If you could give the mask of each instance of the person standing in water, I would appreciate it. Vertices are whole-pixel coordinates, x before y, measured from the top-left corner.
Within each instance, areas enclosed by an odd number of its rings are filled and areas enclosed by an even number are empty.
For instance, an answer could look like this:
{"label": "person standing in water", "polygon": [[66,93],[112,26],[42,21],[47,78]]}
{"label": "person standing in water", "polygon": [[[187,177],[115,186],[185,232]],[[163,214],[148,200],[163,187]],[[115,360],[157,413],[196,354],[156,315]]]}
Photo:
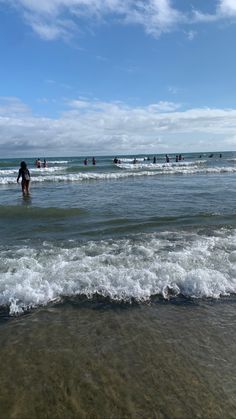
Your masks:
{"label": "person standing in water", "polygon": [[17,181],[18,184],[19,182],[20,177],[22,179],[21,182],[22,192],[23,196],[29,195],[30,176],[30,173],[24,160],[23,162],[22,160],[18,174]]}
{"label": "person standing in water", "polygon": [[41,165],[41,160],[38,158],[37,160],[36,158],[35,165],[37,168],[41,168],[42,164]]}

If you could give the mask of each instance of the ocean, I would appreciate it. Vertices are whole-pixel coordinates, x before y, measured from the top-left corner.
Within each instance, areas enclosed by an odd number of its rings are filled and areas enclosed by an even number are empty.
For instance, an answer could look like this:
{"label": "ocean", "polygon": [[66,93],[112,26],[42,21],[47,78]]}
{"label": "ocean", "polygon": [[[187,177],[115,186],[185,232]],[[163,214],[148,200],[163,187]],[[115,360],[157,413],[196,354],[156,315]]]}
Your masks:
{"label": "ocean", "polygon": [[[92,158],[88,156],[88,166],[83,165],[83,157],[47,158],[48,168],[35,168],[35,158],[0,159],[0,351],[1,371],[0,418],[198,418],[236,418],[236,328],[235,324],[236,292],[236,221],[235,196],[236,174],[236,152],[209,153],[184,153],[181,161],[176,162],[174,154],[170,156],[170,162],[166,164],[164,155],[157,155],[155,164],[152,155],[118,156],[119,164],[113,164],[114,156],[96,156],[96,165],[92,165]],[[26,161],[31,174],[31,195],[24,198],[16,181],[21,159]]]}

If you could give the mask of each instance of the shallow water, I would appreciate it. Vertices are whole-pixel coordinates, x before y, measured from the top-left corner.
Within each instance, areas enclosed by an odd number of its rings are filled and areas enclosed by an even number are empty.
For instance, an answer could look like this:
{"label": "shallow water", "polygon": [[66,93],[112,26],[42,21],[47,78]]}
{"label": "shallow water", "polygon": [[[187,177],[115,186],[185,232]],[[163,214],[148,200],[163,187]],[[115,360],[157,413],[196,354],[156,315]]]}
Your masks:
{"label": "shallow water", "polygon": [[221,301],[195,302],[179,300],[174,303],[154,302],[150,305],[116,306],[101,300],[90,302],[86,300],[64,302],[64,304],[41,310],[1,324],[0,344],[1,378],[1,391],[0,395],[1,417],[34,418],[106,418],[135,418],[139,417],[174,418],[235,418],[236,404],[235,299]]}
{"label": "shallow water", "polygon": [[83,158],[50,158],[48,169],[35,169],[33,159],[27,159],[32,178],[31,197],[22,198],[20,188],[16,183],[19,160],[0,160],[0,330],[0,348],[1,374],[0,411],[3,418],[135,418],[139,417],[174,418],[235,418],[236,405],[235,360],[236,228],[235,193],[236,171],[236,153],[215,153],[212,159],[208,155],[184,154],[184,160],[176,164],[173,156],[169,165],[164,162],[164,156],[158,156],[156,165],[138,155],[138,163],[134,165],[132,156],[122,156],[120,165],[114,165],[111,157],[98,157],[96,166],[83,166]]}

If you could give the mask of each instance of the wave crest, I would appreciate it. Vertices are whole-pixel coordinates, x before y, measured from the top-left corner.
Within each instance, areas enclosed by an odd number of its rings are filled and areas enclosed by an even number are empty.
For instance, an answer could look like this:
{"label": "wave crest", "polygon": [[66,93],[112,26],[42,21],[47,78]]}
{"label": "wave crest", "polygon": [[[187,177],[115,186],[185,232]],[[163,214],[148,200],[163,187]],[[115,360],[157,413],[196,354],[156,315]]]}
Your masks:
{"label": "wave crest", "polygon": [[209,236],[186,232],[167,232],[159,234],[140,234],[125,240],[90,242],[79,245],[74,242],[69,242],[62,247],[56,246],[46,242],[39,248],[22,247],[2,250],[0,258],[0,305],[8,305],[11,314],[21,313],[28,307],[36,307],[65,296],[71,297],[84,295],[90,298],[96,294],[119,302],[123,301],[128,302],[134,300],[138,302],[149,301],[152,296],[160,295],[164,298],[181,295],[192,298],[217,298],[231,294],[236,293],[236,230],[230,232],[224,229]]}

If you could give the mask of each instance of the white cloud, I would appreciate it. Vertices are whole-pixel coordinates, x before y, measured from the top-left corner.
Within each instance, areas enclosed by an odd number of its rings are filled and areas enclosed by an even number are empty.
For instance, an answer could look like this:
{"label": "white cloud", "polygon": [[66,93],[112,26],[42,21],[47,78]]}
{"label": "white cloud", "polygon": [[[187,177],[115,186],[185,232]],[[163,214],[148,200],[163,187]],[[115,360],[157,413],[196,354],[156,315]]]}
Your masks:
{"label": "white cloud", "polygon": [[181,107],[181,104],[175,103],[174,102],[160,101],[159,103],[155,104],[149,105],[147,109],[148,109],[151,111],[156,112],[154,111],[161,112],[171,112]]}
{"label": "white cloud", "polygon": [[171,7],[171,2],[168,0],[150,0],[148,1],[133,2],[132,7],[128,10],[125,18],[126,22],[133,23],[137,23],[143,26],[148,34],[158,37],[162,33],[168,32],[172,30],[179,23],[185,21],[185,16],[179,11]]}
{"label": "white cloud", "polygon": [[53,40],[57,38],[62,38],[67,39],[68,37],[68,33],[63,26],[60,25],[58,21],[54,24],[44,24],[43,22],[30,19],[29,20],[33,30],[43,39],[46,40]]}
{"label": "white cloud", "polygon": [[228,145],[230,149],[235,150],[236,148],[236,135],[232,135],[234,136],[228,136],[230,137],[226,138],[225,143],[227,147]]}
{"label": "white cloud", "polygon": [[168,86],[168,92],[172,93],[170,94],[176,95],[179,91],[180,89],[178,87],[174,86]]}
{"label": "white cloud", "polygon": [[39,117],[32,115],[27,106],[16,98],[3,98],[0,102],[0,143],[2,155],[15,156],[25,155],[29,156],[40,155],[53,155],[118,154],[146,152],[167,152],[208,150],[210,148],[217,150],[236,149],[235,137],[236,127],[236,109],[211,109],[203,108],[180,111],[175,110],[181,105],[162,101],[158,104],[150,104],[149,106],[132,108],[121,102],[108,103],[96,100],[92,101],[80,99],[68,102],[69,107],[58,119]]}
{"label": "white cloud", "polygon": [[[118,23],[134,24],[142,26],[147,34],[156,37],[174,30],[181,26],[188,27],[197,23],[204,23],[213,22],[223,19],[231,18],[231,20],[236,17],[236,4],[235,0],[214,0],[215,9],[213,13],[205,13],[200,10],[193,10],[191,4],[189,4],[189,10],[184,12],[174,7],[174,2],[170,0],[67,0],[0,0],[1,3],[11,4],[18,9],[26,21],[39,36],[46,40],[52,40],[60,38],[67,39],[82,27],[87,29],[90,22],[102,23],[109,19],[115,19]],[[196,33],[191,30],[186,33],[188,33],[188,39],[192,40]]]}
{"label": "white cloud", "polygon": [[0,115],[12,116],[20,114],[26,114],[30,113],[30,108],[22,102],[22,101],[15,97],[7,97],[3,96],[5,97],[0,97]]}
{"label": "white cloud", "polygon": [[193,13],[192,17],[189,22],[189,24],[200,23],[206,23],[215,22],[222,18],[218,12],[216,12],[213,14],[205,14],[198,10],[194,10]]}
{"label": "white cloud", "polygon": [[236,4],[235,0],[220,0],[219,5],[218,11],[224,15],[230,17],[236,17]]}
{"label": "white cloud", "polygon": [[198,10],[194,10],[194,17],[193,21],[200,22],[213,22],[230,18],[235,20],[236,16],[236,1],[234,0],[217,0],[216,3],[215,13],[211,14],[205,14]]}
{"label": "white cloud", "polygon": [[191,31],[193,30],[186,32],[187,38],[190,42],[191,41],[196,37],[197,33],[196,31]]}

